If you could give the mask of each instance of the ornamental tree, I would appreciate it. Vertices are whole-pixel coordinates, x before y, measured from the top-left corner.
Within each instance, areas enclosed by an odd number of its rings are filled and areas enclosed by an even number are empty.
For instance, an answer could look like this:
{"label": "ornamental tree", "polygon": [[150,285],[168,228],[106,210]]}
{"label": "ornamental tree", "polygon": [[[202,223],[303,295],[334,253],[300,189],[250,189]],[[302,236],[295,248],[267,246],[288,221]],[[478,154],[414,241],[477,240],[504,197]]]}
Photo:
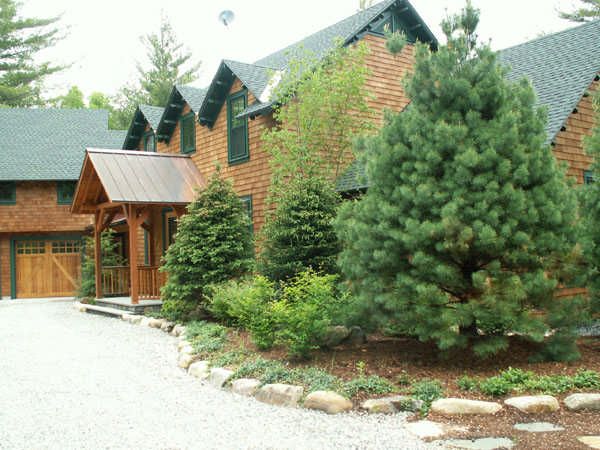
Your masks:
{"label": "ornamental tree", "polygon": [[379,322],[425,341],[434,341],[442,350],[470,345],[477,356],[488,356],[508,347],[507,332],[514,332],[539,343],[544,341],[544,333],[553,329],[553,336],[545,341],[548,357],[567,359],[577,356],[572,326],[580,319],[580,301],[575,298],[555,298],[556,287],[568,284],[565,263],[574,253],[576,237],[572,227],[577,218],[576,198],[545,140],[545,111],[536,109],[534,93],[529,81],[509,82],[489,46],[478,44],[475,32],[480,14],[469,2],[460,15],[446,19],[441,25],[448,42],[435,53],[417,43],[415,73],[406,80],[406,92],[412,102],[404,113],[389,115],[379,136],[365,140],[362,155],[370,188],[361,200],[344,205],[336,226],[343,246],[340,265],[369,317],[379,318]]}
{"label": "ornamental tree", "polygon": [[[239,198],[233,189],[230,182],[221,179],[218,170],[210,180],[206,188],[198,193],[197,197],[187,208],[187,213],[180,218],[174,243],[167,250],[162,270],[168,274],[167,282],[161,291],[161,297],[165,300],[164,309],[190,312],[203,304],[206,286],[241,276],[250,271],[253,265],[253,247],[250,228],[250,220]],[[176,320],[182,317],[171,317]]]}

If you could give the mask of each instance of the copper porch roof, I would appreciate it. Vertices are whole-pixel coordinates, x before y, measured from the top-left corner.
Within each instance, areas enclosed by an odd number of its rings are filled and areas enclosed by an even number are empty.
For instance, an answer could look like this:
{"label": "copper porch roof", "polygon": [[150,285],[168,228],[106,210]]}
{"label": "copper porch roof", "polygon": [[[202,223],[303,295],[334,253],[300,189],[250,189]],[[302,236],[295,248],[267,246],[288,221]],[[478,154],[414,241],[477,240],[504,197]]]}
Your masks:
{"label": "copper porch roof", "polygon": [[85,172],[85,165],[91,163],[110,202],[133,203],[186,204],[191,202],[194,197],[194,190],[205,186],[204,179],[189,156],[185,155],[170,155],[151,152],[93,149],[87,149],[82,176]]}

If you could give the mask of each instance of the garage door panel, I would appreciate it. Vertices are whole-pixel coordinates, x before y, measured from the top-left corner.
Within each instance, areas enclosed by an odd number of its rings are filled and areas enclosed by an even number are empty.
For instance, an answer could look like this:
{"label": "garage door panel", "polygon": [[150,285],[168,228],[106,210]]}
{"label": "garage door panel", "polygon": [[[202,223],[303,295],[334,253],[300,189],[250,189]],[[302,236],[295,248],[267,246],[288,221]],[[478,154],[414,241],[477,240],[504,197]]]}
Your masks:
{"label": "garage door panel", "polygon": [[15,259],[16,291],[18,298],[32,298],[62,296],[70,296],[75,295],[81,274],[80,240],[65,239],[57,239],[53,240],[38,240],[16,241],[15,246]]}

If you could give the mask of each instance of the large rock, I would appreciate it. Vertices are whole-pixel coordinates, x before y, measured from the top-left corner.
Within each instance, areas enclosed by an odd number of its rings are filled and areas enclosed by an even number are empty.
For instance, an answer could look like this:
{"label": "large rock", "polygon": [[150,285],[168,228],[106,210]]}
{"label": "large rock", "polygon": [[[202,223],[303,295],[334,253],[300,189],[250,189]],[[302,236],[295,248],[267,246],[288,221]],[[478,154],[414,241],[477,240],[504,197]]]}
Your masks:
{"label": "large rock", "polygon": [[513,426],[513,428],[522,431],[526,431],[532,433],[553,432],[560,431],[564,431],[564,428],[547,422],[532,422],[528,423],[518,423]]}
{"label": "large rock", "polygon": [[352,326],[349,331],[349,335],[344,342],[350,345],[361,345],[367,343],[367,338],[365,332],[360,327],[356,326]]}
{"label": "large rock", "polygon": [[422,420],[420,421],[407,423],[405,427],[408,431],[420,438],[433,438],[441,436],[448,433],[460,433],[468,431],[468,427],[438,423],[426,420]]}
{"label": "large rock", "polygon": [[129,319],[129,322],[132,324],[137,325],[141,322],[143,317],[138,315],[131,315]]}
{"label": "large rock", "polygon": [[160,329],[164,322],[163,319],[150,318],[148,325],[149,327],[154,328]]}
{"label": "large rock", "polygon": [[305,408],[323,411],[329,414],[337,414],[352,409],[352,402],[340,395],[332,391],[316,391],[308,394],[304,402],[304,406]]}
{"label": "large rock", "polygon": [[170,334],[176,337],[178,337],[184,334],[186,330],[186,327],[182,325],[175,325],[171,331]]}
{"label": "large rock", "polygon": [[185,340],[182,340],[178,342],[177,347],[178,351],[185,347],[190,346],[191,346],[191,343],[189,341]]}
{"label": "large rock", "polygon": [[350,335],[350,331],[347,327],[343,326],[333,326],[328,328],[323,339],[323,344],[327,347],[331,348],[339,345]]}
{"label": "large rock", "polygon": [[195,355],[194,355],[190,353],[180,353],[178,360],[178,364],[180,368],[187,369],[193,363],[195,359]]}
{"label": "large rock", "polygon": [[492,402],[473,400],[454,398],[443,398],[433,402],[431,406],[431,410],[436,413],[450,415],[489,414],[494,414],[502,409],[502,405],[496,402]]}
{"label": "large rock", "polygon": [[593,449],[600,449],[600,436],[581,436],[577,438],[577,439],[584,444]]}
{"label": "large rock", "polygon": [[191,345],[187,345],[180,348],[179,349],[179,353],[182,354],[194,354],[194,350],[192,346]]}
{"label": "large rock", "polygon": [[303,394],[304,390],[302,386],[298,386],[285,384],[267,384],[259,389],[255,395],[256,399],[264,403],[281,406],[287,406],[296,407]]}
{"label": "large rock", "polygon": [[123,313],[121,317],[122,320],[125,321],[129,322],[133,316],[133,315],[127,313]]}
{"label": "large rock", "polygon": [[234,372],[230,370],[223,368],[212,368],[208,379],[209,383],[218,388],[223,387],[228,380],[233,376]]}
{"label": "large rock", "polygon": [[565,398],[564,402],[567,408],[574,411],[583,410],[600,410],[600,394],[594,393],[577,393],[569,396]]}
{"label": "large rock", "polygon": [[514,447],[515,443],[508,438],[500,437],[501,438],[492,437],[473,439],[451,439],[443,441],[434,441],[441,444],[445,447],[443,448],[462,450],[491,450],[510,449]]}
{"label": "large rock", "polygon": [[557,411],[560,408],[558,400],[554,397],[547,395],[539,395],[537,396],[527,396],[513,397],[509,398],[504,401],[505,404],[516,408],[523,412],[533,414],[549,413]]}
{"label": "large rock", "polygon": [[248,396],[252,396],[256,393],[262,383],[258,379],[245,378],[233,380],[231,390],[235,393],[241,395]]}
{"label": "large rock", "polygon": [[188,374],[197,378],[204,380],[208,378],[210,374],[210,369],[208,361],[196,361],[189,366],[188,370]]}
{"label": "large rock", "polygon": [[164,319],[160,328],[163,331],[168,333],[172,330],[175,325],[175,324],[169,321],[165,320]]}
{"label": "large rock", "polygon": [[370,413],[392,414],[401,411],[419,411],[423,406],[423,401],[406,396],[401,396],[393,396],[382,398],[367,400],[361,404],[360,408],[365,410]]}
{"label": "large rock", "polygon": [[143,316],[140,322],[140,325],[146,327],[144,326],[149,326],[149,324],[151,320],[151,318],[147,317]]}

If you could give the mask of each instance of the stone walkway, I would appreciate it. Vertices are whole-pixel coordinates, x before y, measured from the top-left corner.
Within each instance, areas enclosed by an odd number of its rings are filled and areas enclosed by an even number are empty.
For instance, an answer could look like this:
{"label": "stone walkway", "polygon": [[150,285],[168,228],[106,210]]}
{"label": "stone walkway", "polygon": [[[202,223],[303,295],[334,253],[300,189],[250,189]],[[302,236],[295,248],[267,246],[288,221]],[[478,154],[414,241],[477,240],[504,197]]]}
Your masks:
{"label": "stone walkway", "polygon": [[404,415],[391,416],[350,414],[331,416],[305,410],[273,407],[203,385],[177,367],[176,340],[158,330],[126,324],[122,321],[76,312],[68,301],[47,300],[0,301],[0,449],[121,449],[141,448],[148,449],[264,449],[269,448],[332,449],[421,449],[430,448],[406,431]]}

